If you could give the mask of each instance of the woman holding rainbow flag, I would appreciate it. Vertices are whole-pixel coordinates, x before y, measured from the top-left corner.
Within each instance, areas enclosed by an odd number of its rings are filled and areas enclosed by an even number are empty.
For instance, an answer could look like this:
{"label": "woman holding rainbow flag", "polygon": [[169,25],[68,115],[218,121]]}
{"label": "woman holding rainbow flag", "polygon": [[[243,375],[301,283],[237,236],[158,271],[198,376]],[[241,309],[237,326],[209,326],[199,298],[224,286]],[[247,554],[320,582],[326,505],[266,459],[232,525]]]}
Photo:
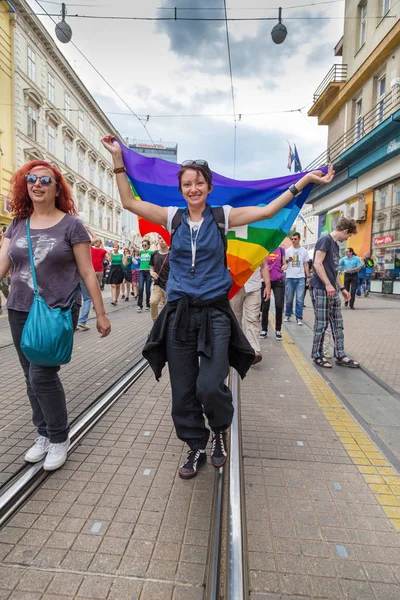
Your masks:
{"label": "woman holding rainbow flag", "polygon": [[[233,282],[225,263],[225,247],[220,224],[215,219],[213,211],[207,201],[213,189],[212,172],[205,160],[188,160],[183,162],[177,176],[178,188],[188,206],[181,212],[176,206],[165,207],[149,202],[135,200],[126,172],[121,146],[113,136],[109,135],[102,139],[103,146],[112,154],[118,187],[123,207],[140,217],[167,228],[172,235],[169,278],[167,286],[167,303],[153,327],[143,353],[159,378],[163,365],[168,362],[172,392],[172,414],[177,436],[189,445],[187,461],[180,467],[179,476],[184,479],[192,478],[206,461],[206,447],[210,432],[204,421],[205,414],[212,432],[211,463],[219,469],[227,460],[226,432],[232,421],[233,412],[231,392],[224,382],[231,363],[243,378],[254,360],[254,352],[241,330],[230,307],[228,294]],[[289,203],[310,183],[325,184],[333,180],[334,172],[331,164],[326,174],[316,171],[306,174],[293,185],[265,206],[245,206],[237,209],[225,204],[223,210],[225,235],[229,229],[271,218]]]}

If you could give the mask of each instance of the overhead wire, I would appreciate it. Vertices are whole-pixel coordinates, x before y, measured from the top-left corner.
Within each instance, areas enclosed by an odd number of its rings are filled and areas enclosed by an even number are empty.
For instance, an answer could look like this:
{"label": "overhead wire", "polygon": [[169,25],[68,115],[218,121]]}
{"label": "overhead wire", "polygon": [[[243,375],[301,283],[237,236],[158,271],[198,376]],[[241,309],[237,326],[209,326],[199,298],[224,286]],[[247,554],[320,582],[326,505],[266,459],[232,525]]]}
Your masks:
{"label": "overhead wire", "polygon": [[[149,132],[145,124],[134,111],[108,81],[93,64],[87,57],[78,47],[74,42],[70,41],[73,46],[79,53],[88,63],[106,84],[121,101],[125,105],[132,115],[136,117],[141,124],[145,130],[147,135],[154,146],[156,145]],[[39,0],[34,0],[46,14],[46,15],[50,17],[54,24],[58,24],[54,20],[40,4]],[[160,153],[157,148],[158,155],[161,157]]]}
{"label": "overhead wire", "polygon": [[233,108],[234,126],[234,137],[233,160],[233,178],[235,178],[236,168],[236,149],[237,127],[237,121],[234,91],[232,69],[232,65],[230,45],[229,34],[228,22],[227,17],[227,13],[226,0],[224,0],[224,9],[226,20],[225,19],[226,29],[226,33],[228,56],[229,69],[231,88],[232,104]]}
{"label": "overhead wire", "polygon": [[[177,16],[165,17],[142,17],[126,16],[104,15],[88,15],[67,13],[69,19],[79,18],[84,19],[126,21],[142,21],[147,22],[166,21],[223,22],[226,20],[230,22],[257,22],[276,21],[278,17],[248,17],[244,18],[234,17],[223,18],[211,17],[181,17]],[[314,20],[358,20],[359,16],[342,16],[338,17],[332,16],[308,16],[285,17],[284,21],[301,20],[305,20],[309,21]],[[59,13],[49,13],[42,7],[43,13],[31,13],[27,11],[18,11],[22,14],[35,14],[35,16],[59,17]],[[365,16],[366,19],[377,19],[382,17],[378,15]],[[398,19],[397,15],[385,15],[385,19]]]}

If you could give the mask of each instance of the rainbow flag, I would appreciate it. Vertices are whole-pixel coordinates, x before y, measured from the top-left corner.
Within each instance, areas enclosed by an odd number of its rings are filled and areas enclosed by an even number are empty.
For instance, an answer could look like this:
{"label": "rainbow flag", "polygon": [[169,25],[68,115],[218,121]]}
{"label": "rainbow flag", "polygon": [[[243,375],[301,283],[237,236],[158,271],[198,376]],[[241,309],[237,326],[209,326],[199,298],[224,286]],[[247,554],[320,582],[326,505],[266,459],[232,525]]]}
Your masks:
{"label": "rainbow flag", "polygon": [[[270,251],[275,250],[286,236],[305,202],[313,186],[309,184],[302,192],[272,218],[234,229],[228,232],[227,260],[233,282],[230,297],[234,296],[263,261]],[[124,164],[136,199],[143,200],[165,207],[172,206],[185,207],[186,203],[178,188],[177,174],[181,166],[158,158],[148,158],[122,146]],[[232,205],[232,207],[265,206],[302,177],[305,173],[297,173],[275,179],[248,181],[234,180],[213,172],[213,190],[209,197],[210,206]],[[169,244],[169,233],[162,227],[139,217],[139,229],[142,236],[151,232],[160,233]]]}

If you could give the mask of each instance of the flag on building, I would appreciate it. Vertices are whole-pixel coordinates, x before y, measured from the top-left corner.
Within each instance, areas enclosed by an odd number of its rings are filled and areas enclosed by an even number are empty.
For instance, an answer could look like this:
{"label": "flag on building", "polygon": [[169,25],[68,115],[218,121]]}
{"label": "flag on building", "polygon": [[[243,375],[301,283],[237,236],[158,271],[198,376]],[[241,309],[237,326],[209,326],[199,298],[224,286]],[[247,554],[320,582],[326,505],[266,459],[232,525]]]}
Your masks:
{"label": "flag on building", "polygon": [[[230,297],[235,295],[271,251],[278,247],[289,231],[314,185],[310,184],[305,187],[300,195],[293,199],[272,218],[231,230],[227,233],[227,260],[233,282]],[[149,158],[122,146],[124,164],[127,170],[127,175],[137,201],[143,200],[165,207],[171,206],[186,207],[186,203],[178,188],[177,173],[180,165],[156,158]],[[234,180],[213,172],[213,190],[209,197],[209,201],[212,206],[231,205],[232,207],[265,206],[299,180],[304,174],[292,174],[288,176],[265,180],[249,181]],[[169,234],[162,226],[154,224],[142,218],[138,219],[139,230],[142,236],[151,232],[157,232],[169,242]]]}
{"label": "flag on building", "polygon": [[294,169],[295,173],[303,171],[302,170],[302,168],[297,150],[295,143],[294,146],[294,151],[293,155],[294,165]]}
{"label": "flag on building", "polygon": [[294,159],[294,154],[290,144],[288,140],[289,151],[288,156],[288,158],[287,167],[290,172],[291,170],[292,163]]}

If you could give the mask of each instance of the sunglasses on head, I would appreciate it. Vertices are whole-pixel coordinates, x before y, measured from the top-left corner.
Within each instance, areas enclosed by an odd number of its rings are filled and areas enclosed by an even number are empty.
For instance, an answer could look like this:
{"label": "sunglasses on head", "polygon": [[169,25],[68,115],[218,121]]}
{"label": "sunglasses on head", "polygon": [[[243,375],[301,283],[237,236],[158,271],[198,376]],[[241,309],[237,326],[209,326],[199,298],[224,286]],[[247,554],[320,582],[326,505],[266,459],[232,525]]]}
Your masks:
{"label": "sunglasses on head", "polygon": [[53,181],[55,181],[52,177],[48,176],[40,176],[40,177],[35,174],[26,174],[25,177],[27,183],[30,184],[34,184],[39,180],[41,184],[41,185],[46,186],[50,185]]}
{"label": "sunglasses on head", "polygon": [[208,167],[208,163],[206,160],[200,159],[196,159],[198,160],[186,160],[183,162],[182,162],[181,166],[185,167],[186,166],[198,165],[199,166]]}

